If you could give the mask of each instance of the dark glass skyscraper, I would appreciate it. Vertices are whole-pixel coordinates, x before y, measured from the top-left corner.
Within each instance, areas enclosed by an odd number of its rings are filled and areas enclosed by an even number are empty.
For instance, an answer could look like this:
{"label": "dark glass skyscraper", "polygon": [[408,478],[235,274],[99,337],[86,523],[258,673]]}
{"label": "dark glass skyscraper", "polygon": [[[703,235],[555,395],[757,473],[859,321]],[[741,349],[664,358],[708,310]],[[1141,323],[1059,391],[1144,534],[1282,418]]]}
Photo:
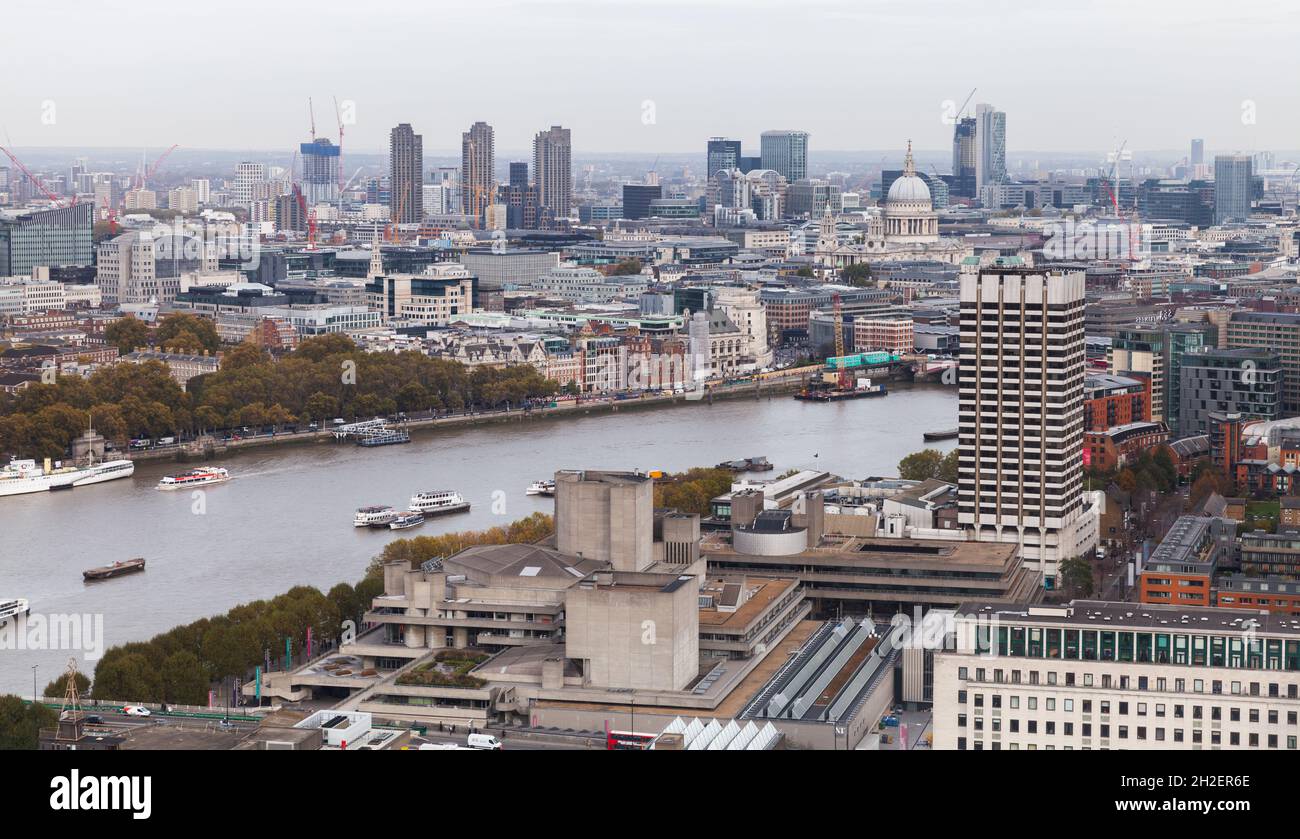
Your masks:
{"label": "dark glass skyscraper", "polygon": [[1236,154],[1232,155],[1216,155],[1215,160],[1215,224],[1221,224],[1231,221],[1244,221],[1249,217],[1251,206],[1252,178],[1252,159],[1249,155]]}
{"label": "dark glass skyscraper", "polygon": [[741,161],[741,144],[740,140],[733,140],[719,137],[709,138],[707,146],[707,177],[711,179],[717,171],[727,169],[739,168]]}
{"label": "dark glass skyscraper", "polygon": [[952,172],[953,179],[951,191],[953,195],[970,198],[976,197],[976,119],[972,117],[965,117],[958,120],[954,127]]}
{"label": "dark glass skyscraper", "polygon": [[649,217],[651,201],[662,197],[662,189],[660,185],[630,184],[625,184],[622,189],[623,209],[623,218],[628,219],[641,219]]}

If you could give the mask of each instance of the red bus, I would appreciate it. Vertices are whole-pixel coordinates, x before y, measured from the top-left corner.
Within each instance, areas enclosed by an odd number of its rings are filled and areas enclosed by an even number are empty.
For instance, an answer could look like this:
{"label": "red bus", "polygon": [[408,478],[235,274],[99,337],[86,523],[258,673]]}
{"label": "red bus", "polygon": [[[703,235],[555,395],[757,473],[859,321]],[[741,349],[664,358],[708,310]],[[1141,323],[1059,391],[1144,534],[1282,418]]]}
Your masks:
{"label": "red bus", "polygon": [[654,734],[611,730],[607,732],[607,750],[648,750],[658,735]]}

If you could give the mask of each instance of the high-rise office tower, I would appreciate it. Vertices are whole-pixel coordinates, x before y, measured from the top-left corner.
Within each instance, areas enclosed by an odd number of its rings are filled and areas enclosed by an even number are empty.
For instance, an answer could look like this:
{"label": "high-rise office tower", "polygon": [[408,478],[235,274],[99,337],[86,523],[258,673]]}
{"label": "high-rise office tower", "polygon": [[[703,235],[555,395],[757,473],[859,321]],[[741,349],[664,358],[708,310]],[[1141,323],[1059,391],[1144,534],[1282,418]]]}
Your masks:
{"label": "high-rise office tower", "polygon": [[707,150],[706,177],[710,179],[720,170],[740,168],[741,158],[741,141],[718,137],[708,139]]}
{"label": "high-rise office tower", "polygon": [[552,127],[535,135],[533,145],[533,175],[541,211],[546,220],[568,218],[571,212],[573,185],[571,166],[572,151],[570,130],[559,126]]}
{"label": "high-rise office tower", "polygon": [[1194,166],[1199,165],[1204,163],[1204,140],[1199,138],[1195,138],[1191,140],[1191,148],[1190,152],[1189,163]]}
{"label": "high-rise office tower", "polygon": [[971,198],[977,197],[976,184],[976,117],[963,117],[957,121],[954,127],[952,172],[953,178],[951,193],[956,196]]}
{"label": "high-rise office tower", "polygon": [[332,203],[338,199],[338,175],[340,147],[336,146],[327,138],[319,138],[312,142],[300,144],[300,153],[302,157],[302,179],[304,198],[309,206],[321,203]]}
{"label": "high-rise office tower", "polygon": [[1046,587],[1054,587],[1058,563],[1091,548],[1082,501],[1084,398],[1084,274],[1017,268],[993,268],[960,279],[959,522],[976,541],[1019,542],[1026,565],[1042,572]]}
{"label": "high-rise office tower", "polygon": [[762,168],[775,170],[791,182],[808,178],[808,151],[809,133],[801,131],[773,130],[763,132],[761,136],[760,151]]}
{"label": "high-rise office tower", "polygon": [[468,132],[462,133],[461,200],[462,211],[479,223],[483,221],[486,208],[492,203],[496,189],[494,169],[494,129],[484,121],[474,122]]}
{"label": "high-rise office tower", "polygon": [[976,109],[976,129],[975,133],[976,155],[976,189],[981,192],[986,184],[1003,183],[1006,179],[1006,114],[989,104],[977,104]]}
{"label": "high-rise office tower", "polygon": [[1252,159],[1249,155],[1234,154],[1232,155],[1216,155],[1215,160],[1215,224],[1221,224],[1231,221],[1244,221],[1249,217],[1251,205]]}
{"label": "high-rise office tower", "polygon": [[0,217],[0,277],[19,276],[31,276],[34,268],[41,266],[88,266],[96,264],[93,254],[93,205],[87,201],[73,205],[42,210],[17,210]]}
{"label": "high-rise office tower", "polygon": [[266,183],[266,169],[265,164],[245,161],[237,164],[232,192],[234,202],[237,206],[248,207],[257,196],[258,188]]}
{"label": "high-rise office tower", "polygon": [[389,151],[390,161],[389,197],[390,217],[397,224],[416,223],[423,221],[423,171],[422,136],[415,134],[410,124],[403,123],[391,130]]}

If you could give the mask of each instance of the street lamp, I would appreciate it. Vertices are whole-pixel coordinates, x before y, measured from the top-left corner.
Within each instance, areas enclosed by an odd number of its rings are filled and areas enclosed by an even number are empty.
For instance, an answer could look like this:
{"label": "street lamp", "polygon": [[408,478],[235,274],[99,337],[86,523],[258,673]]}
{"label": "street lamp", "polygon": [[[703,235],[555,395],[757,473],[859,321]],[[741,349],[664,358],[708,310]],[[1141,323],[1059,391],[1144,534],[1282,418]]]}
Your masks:
{"label": "street lamp", "polygon": [[33,673],[33,704],[37,703],[37,672],[39,665],[33,664],[31,669]]}

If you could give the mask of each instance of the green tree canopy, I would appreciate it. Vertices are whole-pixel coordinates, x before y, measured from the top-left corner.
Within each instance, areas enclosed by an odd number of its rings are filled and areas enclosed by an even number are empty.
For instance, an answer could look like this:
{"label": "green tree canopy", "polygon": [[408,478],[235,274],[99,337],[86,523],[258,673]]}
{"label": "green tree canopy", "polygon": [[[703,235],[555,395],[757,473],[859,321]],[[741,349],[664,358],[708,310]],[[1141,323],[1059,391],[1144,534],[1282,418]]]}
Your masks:
{"label": "green tree canopy", "polygon": [[150,331],[148,326],[130,314],[107,325],[105,329],[105,339],[107,343],[116,347],[120,354],[126,354],[149,344]]}
{"label": "green tree canopy", "polygon": [[4,695],[0,697],[0,751],[17,750],[37,750],[40,730],[56,727],[58,717],[56,712],[44,705],[24,703],[18,696]]}
{"label": "green tree canopy", "polygon": [[955,448],[946,455],[938,450],[928,448],[903,457],[898,464],[899,476],[904,479],[920,481],[935,478],[951,483],[956,483],[958,470],[958,453]]}

